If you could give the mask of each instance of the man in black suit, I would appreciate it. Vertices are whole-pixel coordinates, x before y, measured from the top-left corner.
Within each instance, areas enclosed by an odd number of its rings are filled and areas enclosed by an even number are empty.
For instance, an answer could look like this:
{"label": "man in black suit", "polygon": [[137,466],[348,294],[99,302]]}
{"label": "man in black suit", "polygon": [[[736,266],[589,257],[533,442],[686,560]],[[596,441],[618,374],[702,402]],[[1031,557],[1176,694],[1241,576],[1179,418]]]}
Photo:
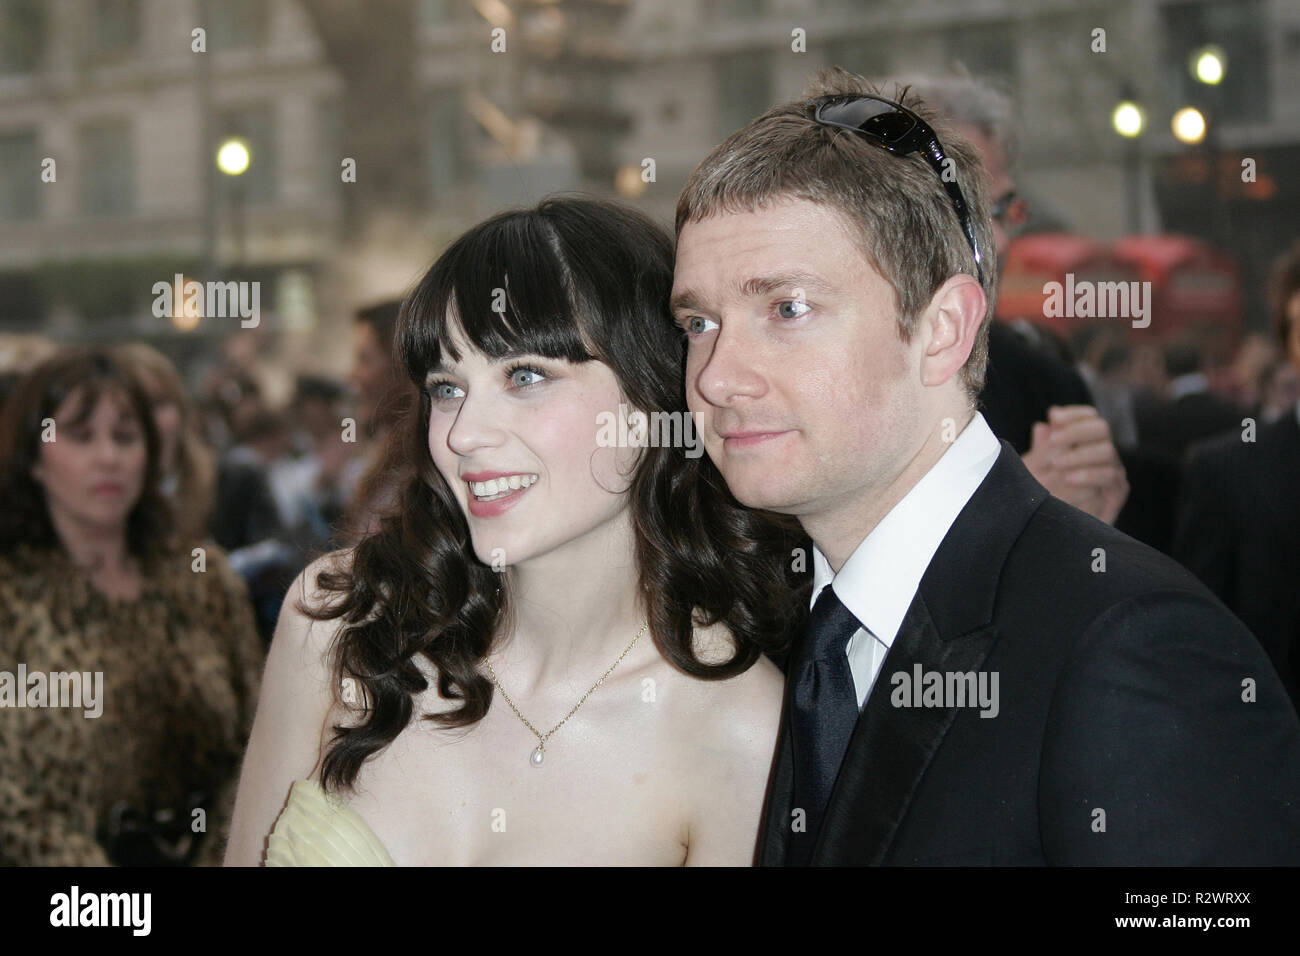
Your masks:
{"label": "man in black suit", "polygon": [[983,376],[996,266],[987,202],[975,152],[916,100],[892,105],[851,74],[830,70],[803,101],[774,108],[725,141],[691,174],[677,206],[678,247],[671,311],[687,336],[686,395],[711,459],[743,504],[796,516],[815,544],[811,620],[792,648],[783,719],[757,855],[763,864],[1300,864],[1300,724],[1259,642],[1192,576],[1163,556],[1050,496],[974,409]]}
{"label": "man in black suit", "polygon": [[[1193,447],[1186,469],[1173,555],[1197,575],[1250,629],[1263,644],[1298,710],[1300,706],[1300,495],[1300,408],[1299,404],[1272,423],[1253,423]],[[1300,370],[1300,248],[1299,244],[1279,264],[1273,292],[1274,329],[1291,363]]]}
{"label": "man in black suit", "polygon": [[1177,341],[1165,346],[1164,359],[1169,382],[1166,396],[1158,399],[1147,398],[1138,402],[1135,409],[1139,438],[1145,445],[1169,453],[1181,464],[1187,451],[1194,443],[1226,432],[1240,430],[1245,411],[1229,400],[1214,394],[1210,389],[1200,350],[1192,341]]}

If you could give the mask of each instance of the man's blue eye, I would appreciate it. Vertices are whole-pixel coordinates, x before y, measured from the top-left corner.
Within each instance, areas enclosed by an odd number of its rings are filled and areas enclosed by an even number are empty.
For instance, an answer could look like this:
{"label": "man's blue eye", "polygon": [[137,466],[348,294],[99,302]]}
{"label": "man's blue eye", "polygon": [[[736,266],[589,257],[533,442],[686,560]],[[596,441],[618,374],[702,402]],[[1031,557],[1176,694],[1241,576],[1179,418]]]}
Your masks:
{"label": "man's blue eye", "polygon": [[[778,315],[782,318],[791,319],[799,317],[807,312],[809,306],[802,300],[789,300],[778,303],[777,309]],[[792,310],[787,312],[787,306]]]}
{"label": "man's blue eye", "polygon": [[710,330],[710,326],[717,328],[716,323],[702,316],[690,316],[686,322],[686,329],[688,333],[695,335],[703,334]]}

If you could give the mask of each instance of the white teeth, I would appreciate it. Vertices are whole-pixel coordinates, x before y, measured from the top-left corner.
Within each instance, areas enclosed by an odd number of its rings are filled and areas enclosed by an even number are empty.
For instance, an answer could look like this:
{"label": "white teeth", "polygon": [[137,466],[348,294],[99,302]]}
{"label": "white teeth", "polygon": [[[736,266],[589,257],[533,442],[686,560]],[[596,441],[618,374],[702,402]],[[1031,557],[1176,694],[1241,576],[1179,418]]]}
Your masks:
{"label": "white teeth", "polygon": [[529,487],[538,480],[538,476],[534,474],[514,474],[509,476],[497,478],[483,482],[469,482],[470,490],[476,498],[485,499],[495,497],[500,497],[511,491]]}

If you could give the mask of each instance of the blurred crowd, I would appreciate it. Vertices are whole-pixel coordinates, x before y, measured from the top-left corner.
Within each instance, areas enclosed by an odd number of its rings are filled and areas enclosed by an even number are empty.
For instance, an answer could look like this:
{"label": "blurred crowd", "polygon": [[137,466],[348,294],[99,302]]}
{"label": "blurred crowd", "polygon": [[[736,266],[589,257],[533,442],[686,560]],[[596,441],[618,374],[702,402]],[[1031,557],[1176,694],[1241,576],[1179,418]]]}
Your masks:
{"label": "blurred crowd", "polygon": [[0,336],[0,480],[7,506],[0,521],[0,763],[0,865],[219,865],[243,749],[252,725],[264,659],[291,582],[312,559],[368,534],[395,500],[402,469],[384,452],[415,391],[390,358],[399,303],[387,302],[359,312],[354,323],[352,371],[347,381],[325,375],[299,375],[289,402],[278,408],[268,400],[258,351],[237,334],[223,348],[218,362],[191,380],[161,351],[145,343],[61,346],[38,336]]}

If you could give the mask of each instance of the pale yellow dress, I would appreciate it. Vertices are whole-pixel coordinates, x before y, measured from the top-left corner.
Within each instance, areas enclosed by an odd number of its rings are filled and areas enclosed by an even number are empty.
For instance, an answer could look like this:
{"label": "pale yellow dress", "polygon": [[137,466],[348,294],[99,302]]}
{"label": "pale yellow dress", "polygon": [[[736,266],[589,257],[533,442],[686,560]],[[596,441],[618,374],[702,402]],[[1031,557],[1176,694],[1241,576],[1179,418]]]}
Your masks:
{"label": "pale yellow dress", "polygon": [[333,794],[327,792],[315,780],[303,779],[292,783],[289,799],[270,834],[265,866],[396,866],[384,845],[360,816]]}

